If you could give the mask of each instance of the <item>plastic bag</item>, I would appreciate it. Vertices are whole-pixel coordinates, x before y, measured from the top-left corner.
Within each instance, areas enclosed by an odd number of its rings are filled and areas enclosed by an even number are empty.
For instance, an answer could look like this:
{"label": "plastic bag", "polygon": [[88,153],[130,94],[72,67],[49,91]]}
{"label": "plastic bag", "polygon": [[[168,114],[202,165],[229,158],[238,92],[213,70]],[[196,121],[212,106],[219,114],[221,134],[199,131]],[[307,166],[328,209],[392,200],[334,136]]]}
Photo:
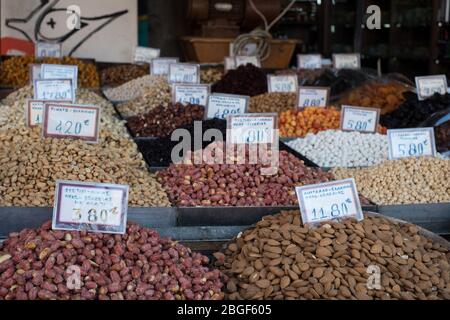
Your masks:
{"label": "plastic bag", "polygon": [[450,106],[449,108],[435,113],[429,118],[420,125],[420,127],[434,127],[435,138],[437,151],[447,157],[450,157]]}

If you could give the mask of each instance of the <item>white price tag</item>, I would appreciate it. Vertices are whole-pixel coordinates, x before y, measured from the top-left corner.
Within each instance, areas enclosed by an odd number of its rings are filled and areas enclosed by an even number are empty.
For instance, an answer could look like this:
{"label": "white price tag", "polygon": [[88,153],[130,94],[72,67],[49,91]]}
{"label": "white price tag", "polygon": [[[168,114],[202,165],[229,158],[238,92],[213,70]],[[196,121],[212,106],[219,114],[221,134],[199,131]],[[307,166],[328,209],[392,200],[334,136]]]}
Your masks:
{"label": "white price tag", "polygon": [[298,90],[298,99],[297,106],[301,108],[308,107],[326,107],[327,105],[330,93],[330,88],[324,87],[311,87],[301,86]]}
{"label": "white price tag", "polygon": [[388,143],[389,149],[389,159],[393,160],[407,157],[436,156],[436,151],[434,129],[431,127],[429,128],[394,129],[387,130]]}
{"label": "white price tag", "polygon": [[55,103],[45,103],[44,109],[43,126],[43,137],[65,138],[80,139],[89,142],[98,142],[100,117],[100,108],[92,105],[79,105]]}
{"label": "white price tag", "polygon": [[255,56],[245,56],[241,55],[239,56],[235,56],[235,64],[236,68],[242,65],[245,65],[249,63],[254,65],[258,67],[261,67],[261,63],[259,57]]}
{"label": "white price tag", "polygon": [[129,188],[127,185],[123,185],[100,183],[90,183],[74,181],[68,181],[56,180],[55,201],[53,211],[52,228],[56,230],[85,230],[91,232],[122,234],[126,232],[128,198]]}
{"label": "white price tag", "polygon": [[298,69],[320,69],[322,66],[322,55],[320,54],[298,54],[297,57],[297,63]]}
{"label": "white price tag", "polygon": [[198,64],[180,63],[173,63],[169,65],[169,82],[176,83],[192,83],[196,84],[200,83],[200,67]]}
{"label": "white price tag", "polygon": [[348,218],[354,218],[358,220],[363,220],[363,214],[354,178],[318,184],[301,186],[295,188],[300,208],[302,220],[303,224],[316,223],[329,220]]}
{"label": "white price tag", "polygon": [[247,96],[228,94],[212,94],[208,96],[208,101],[206,109],[206,119],[217,118],[221,119],[225,119],[229,115],[234,115],[247,113],[246,112],[249,101],[249,97]]}
{"label": "white price tag", "polygon": [[255,114],[233,115],[227,117],[227,138],[232,144],[270,144],[275,143],[276,139],[278,139],[277,130],[277,113],[267,113],[265,114]]}
{"label": "white price tag", "polygon": [[75,92],[77,90],[78,72],[78,65],[69,65],[47,64],[41,64],[41,71],[40,75],[42,79],[68,79],[72,80]]}
{"label": "white price tag", "polygon": [[360,69],[361,65],[360,56],[360,54],[354,53],[352,54],[333,54],[333,67],[337,69]]}
{"label": "white price tag", "polygon": [[36,126],[41,124],[43,120],[44,106],[46,102],[54,103],[58,103],[58,101],[33,100],[27,100],[25,107],[25,117],[27,126],[32,127]]}
{"label": "white price tag", "polygon": [[298,87],[298,76],[296,75],[269,75],[267,76],[268,82],[268,92],[274,92],[297,93]]}
{"label": "white price tag", "polygon": [[415,77],[416,87],[419,100],[424,100],[429,97],[437,93],[443,95],[447,93],[447,80],[445,75],[435,75],[431,76],[425,76]]}
{"label": "white price tag", "polygon": [[41,64],[31,64],[29,68],[29,73],[30,85],[33,86],[34,84],[34,80],[41,79],[41,73],[40,75],[41,69]]}
{"label": "white price tag", "polygon": [[191,104],[195,104],[199,105],[206,106],[208,98],[210,91],[210,86],[205,84],[174,84],[172,88],[173,101],[174,103]]}
{"label": "white price tag", "polygon": [[377,132],[377,128],[379,121],[380,114],[380,110],[381,109],[350,106],[342,106],[341,110],[341,114],[340,129],[343,131],[357,131],[367,133],[373,133]]}
{"label": "white price tag", "polygon": [[179,59],[177,58],[156,58],[151,60],[151,64],[150,71],[152,75],[168,75],[169,73],[169,65],[172,63],[178,63]]}
{"label": "white price tag", "polygon": [[225,57],[224,64],[225,71],[232,70],[236,69],[236,65],[235,58],[233,57]]}
{"label": "white price tag", "polygon": [[73,102],[75,99],[75,92],[74,88],[72,84],[72,80],[68,79],[36,79],[33,86],[34,92],[34,100],[51,100],[66,101]]}
{"label": "white price tag", "polygon": [[151,48],[147,47],[141,47],[139,46],[135,48],[134,53],[134,62],[138,63],[141,62],[147,63],[151,64],[152,59],[158,58],[160,55],[160,49]]}
{"label": "white price tag", "polygon": [[36,57],[54,57],[59,58],[62,56],[61,51],[61,45],[62,44],[58,43],[37,42],[35,45],[35,53]]}

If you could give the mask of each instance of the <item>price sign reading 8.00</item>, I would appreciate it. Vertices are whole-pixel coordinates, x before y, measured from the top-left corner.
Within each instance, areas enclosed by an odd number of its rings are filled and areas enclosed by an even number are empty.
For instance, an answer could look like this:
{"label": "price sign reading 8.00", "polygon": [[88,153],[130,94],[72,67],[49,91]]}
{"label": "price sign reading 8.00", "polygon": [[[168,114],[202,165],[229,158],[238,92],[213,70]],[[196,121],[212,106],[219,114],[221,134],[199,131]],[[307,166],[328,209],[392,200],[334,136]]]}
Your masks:
{"label": "price sign reading 8.00", "polygon": [[233,115],[227,117],[227,140],[234,144],[264,144],[275,143],[275,140],[278,139],[277,132],[277,113],[269,113],[265,114],[261,113],[262,114],[255,114]]}
{"label": "price sign reading 8.00", "polygon": [[247,109],[249,98],[248,96],[235,95],[229,94],[211,94],[208,98],[207,106],[205,114],[206,114],[205,118],[208,119],[215,118],[224,119],[228,116],[233,115],[244,114]]}
{"label": "price sign reading 8.00", "polygon": [[312,223],[317,223],[323,221],[351,217],[361,220],[363,219],[363,215],[354,179],[343,180],[311,185],[296,187],[296,191],[300,207],[303,224]]}
{"label": "price sign reading 8.00", "polygon": [[174,83],[191,83],[198,84],[200,81],[200,68],[198,64],[180,63],[173,63],[169,65],[169,82]]}
{"label": "price sign reading 8.00", "polygon": [[56,183],[55,203],[53,211],[53,218],[52,225],[53,229],[70,230],[84,230],[96,232],[113,233],[125,234],[127,216],[128,186],[122,185],[95,183],[88,183],[72,181],[58,181]]}
{"label": "price sign reading 8.00", "polygon": [[434,132],[434,128],[428,128],[395,129],[387,130],[389,153],[389,159],[393,160],[396,159],[408,157],[435,156],[436,152]]}

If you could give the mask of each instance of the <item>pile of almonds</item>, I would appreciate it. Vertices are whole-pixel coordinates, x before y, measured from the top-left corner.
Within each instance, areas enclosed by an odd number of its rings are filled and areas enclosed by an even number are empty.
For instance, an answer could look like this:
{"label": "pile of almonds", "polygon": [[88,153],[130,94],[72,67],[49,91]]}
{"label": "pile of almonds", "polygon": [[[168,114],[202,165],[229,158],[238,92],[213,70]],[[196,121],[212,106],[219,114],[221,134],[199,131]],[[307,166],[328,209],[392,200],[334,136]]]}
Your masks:
{"label": "pile of almonds", "polygon": [[[14,233],[0,246],[0,300],[161,300],[216,300],[224,298],[221,290],[223,286],[222,277],[218,270],[212,270],[207,267],[209,260],[206,256],[196,253],[176,242],[161,237],[153,230],[129,222],[125,235],[52,230],[50,221],[35,230],[27,229]],[[79,270],[80,278],[76,279],[76,270]]]}
{"label": "pile of almonds", "polygon": [[[301,299],[359,299],[364,300],[381,299],[385,300],[396,299],[450,299],[450,244],[423,236],[416,225],[398,222],[379,215],[365,214],[365,219],[359,222],[353,219],[326,222],[314,228],[300,224],[300,213],[296,211],[286,211],[274,216],[268,216],[241,234],[221,252],[215,253],[216,265],[230,278],[227,284],[226,298],[234,300],[241,299],[251,300],[260,299],[288,300]],[[374,270],[380,276],[378,286],[374,276]]]}

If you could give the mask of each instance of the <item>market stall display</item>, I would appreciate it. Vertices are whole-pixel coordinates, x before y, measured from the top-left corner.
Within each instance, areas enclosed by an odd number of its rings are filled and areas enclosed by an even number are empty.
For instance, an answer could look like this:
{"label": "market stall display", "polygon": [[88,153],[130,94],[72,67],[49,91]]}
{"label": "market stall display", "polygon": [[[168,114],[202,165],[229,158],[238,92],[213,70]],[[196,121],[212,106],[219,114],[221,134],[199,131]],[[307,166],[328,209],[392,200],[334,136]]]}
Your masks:
{"label": "market stall display", "polygon": [[43,58],[37,58],[33,56],[13,56],[3,60],[0,64],[0,86],[7,87],[12,87],[16,88],[25,86],[30,83],[29,74],[31,65],[43,63],[48,64],[53,64],[78,65],[78,85],[82,88],[96,88],[100,87],[100,79],[95,64],[71,57],[64,57],[60,59],[47,57]]}
{"label": "market stall display", "polygon": [[[218,270],[208,268],[209,258],[194,252],[175,241],[160,237],[156,231],[129,222],[125,235],[117,235],[71,231],[52,230],[50,221],[35,230],[26,229],[10,235],[0,247],[0,300],[212,300],[222,299],[223,277]],[[70,268],[78,268],[84,280],[79,282],[80,288],[70,287]]]}
{"label": "market stall display", "polygon": [[106,68],[100,71],[100,76],[102,87],[115,87],[121,85],[134,79],[142,77],[149,74],[149,65],[144,63],[145,64],[124,64],[114,65]]}
{"label": "market stall display", "polygon": [[243,95],[250,96],[254,96],[268,92],[267,91],[267,78],[263,70],[251,64],[239,66],[237,69],[228,71],[222,78],[222,79],[212,85],[211,91],[214,93],[222,93]]}
{"label": "market stall display", "polygon": [[[450,244],[424,233],[417,226],[389,219],[383,216],[366,213],[364,220],[358,222],[352,219],[325,222],[315,228],[301,224],[299,211],[286,211],[274,216],[268,216],[249,229],[240,234],[221,252],[216,253],[215,266],[220,268],[230,278],[226,287],[226,299],[244,300],[268,299],[272,300],[295,299],[350,299],[371,300],[376,299],[387,300],[394,299],[407,300],[416,299],[425,300],[450,299],[448,288],[450,280],[449,250]],[[379,287],[369,287],[372,283],[369,278],[372,274],[371,268],[379,269],[381,275]]]}
{"label": "market stall display", "polygon": [[282,93],[275,92],[271,93],[266,93],[252,97],[250,99],[248,110],[249,113],[270,113],[275,112],[280,113],[296,107],[297,99],[297,95],[294,93]]}

